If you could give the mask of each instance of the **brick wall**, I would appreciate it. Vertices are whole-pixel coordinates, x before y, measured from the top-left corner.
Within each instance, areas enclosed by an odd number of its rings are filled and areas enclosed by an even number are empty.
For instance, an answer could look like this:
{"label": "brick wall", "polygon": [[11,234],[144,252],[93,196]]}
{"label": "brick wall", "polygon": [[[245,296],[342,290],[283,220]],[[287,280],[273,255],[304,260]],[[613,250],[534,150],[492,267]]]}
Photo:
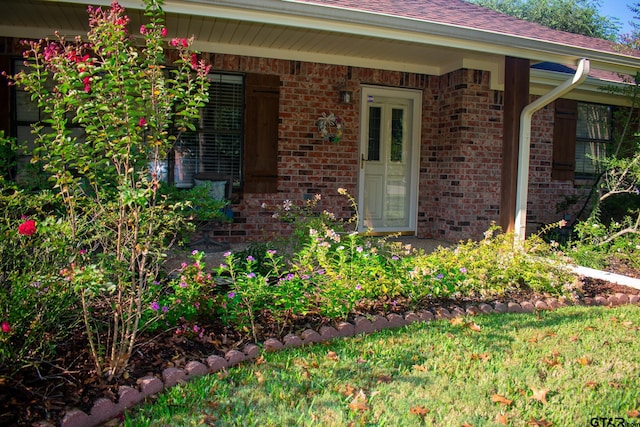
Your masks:
{"label": "brick wall", "polygon": [[[418,210],[418,236],[456,241],[469,238],[479,239],[492,222],[497,222],[499,217],[503,94],[489,89],[489,73],[475,70],[458,70],[439,77],[419,74],[295,61],[217,54],[210,54],[208,59],[215,71],[243,72],[277,74],[281,80],[278,155],[278,194],[245,194],[233,205],[234,222],[219,227],[216,233],[221,240],[234,241],[264,240],[291,232],[291,225],[273,218],[275,207],[287,199],[300,206],[316,194],[323,196],[317,209],[327,210],[345,219],[353,214],[349,201],[337,193],[338,188],[344,188],[356,198],[358,182],[358,149],[360,84],[367,84],[423,90],[423,111]],[[532,134],[529,206],[528,217],[533,226],[560,220],[565,212],[556,213],[556,204],[564,202],[565,196],[582,195],[584,191],[575,187],[573,181],[550,181],[553,126],[553,108],[548,106],[534,115]],[[322,140],[316,127],[317,120],[323,112],[339,115],[345,123],[344,137],[336,144]],[[338,98],[340,88],[353,91],[353,104],[341,104]],[[580,208],[580,204],[570,207],[569,212],[573,214]]]}
{"label": "brick wall", "polygon": [[[359,96],[361,83],[423,90],[423,112],[418,211],[418,236],[452,241],[481,238],[485,230],[499,218],[502,139],[503,97],[501,92],[489,90],[489,72],[461,69],[440,77],[416,74],[314,63],[225,55],[210,55],[214,70],[278,74],[282,81],[279,117],[279,173],[277,194],[244,194],[241,200],[233,206],[236,220],[218,231],[220,238],[231,241],[262,240],[289,233],[292,226],[273,218],[275,207],[287,199],[300,206],[316,194],[323,195],[317,209],[333,212],[339,217],[348,217],[353,213],[347,199],[337,194],[338,188],[344,188],[351,194],[357,197],[358,173]],[[573,182],[550,181],[553,125],[553,108],[548,107],[534,115],[530,180],[529,219],[533,224],[554,222],[562,218],[554,209],[566,196],[575,194]],[[344,138],[337,144],[321,140],[315,124],[323,112],[340,115],[345,124]],[[352,91],[354,103],[340,104],[337,93],[343,88]]]}

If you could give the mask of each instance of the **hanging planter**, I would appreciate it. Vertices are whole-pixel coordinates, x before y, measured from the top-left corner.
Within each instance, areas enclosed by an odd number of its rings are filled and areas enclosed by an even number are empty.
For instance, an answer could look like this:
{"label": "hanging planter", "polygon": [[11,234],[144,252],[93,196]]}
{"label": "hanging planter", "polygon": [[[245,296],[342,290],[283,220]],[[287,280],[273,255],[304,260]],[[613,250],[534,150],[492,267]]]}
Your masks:
{"label": "hanging planter", "polygon": [[332,113],[328,114],[323,112],[321,117],[318,118],[318,129],[324,141],[330,141],[334,143],[338,143],[341,139],[343,135],[343,123],[342,119],[338,116],[336,116]]}

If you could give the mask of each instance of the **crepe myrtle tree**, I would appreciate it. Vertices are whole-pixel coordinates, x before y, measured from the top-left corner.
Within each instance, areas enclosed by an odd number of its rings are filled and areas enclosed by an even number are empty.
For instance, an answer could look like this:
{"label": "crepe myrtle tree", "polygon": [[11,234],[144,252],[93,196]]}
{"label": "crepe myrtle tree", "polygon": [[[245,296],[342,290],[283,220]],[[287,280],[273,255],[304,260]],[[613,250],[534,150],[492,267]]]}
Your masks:
{"label": "crepe myrtle tree", "polygon": [[[160,166],[173,146],[177,133],[194,129],[199,110],[208,100],[208,67],[191,48],[193,38],[166,40],[167,32],[160,0],[145,0],[145,12],[148,22],[139,28],[130,29],[130,21],[123,8],[115,0],[107,9],[88,7],[89,30],[85,37],[74,37],[71,41],[56,33],[56,38],[27,42],[24,54],[26,70],[12,77],[12,81],[26,90],[44,113],[46,119],[34,126],[35,142],[32,161],[42,164],[65,208],[65,220],[69,222],[71,237],[84,252],[60,272],[64,279],[80,295],[82,318],[97,371],[110,380],[123,373],[141,327],[140,320],[149,284],[156,279],[166,242],[184,223],[169,201],[160,195]],[[173,49],[174,64],[167,64],[165,48]]]}

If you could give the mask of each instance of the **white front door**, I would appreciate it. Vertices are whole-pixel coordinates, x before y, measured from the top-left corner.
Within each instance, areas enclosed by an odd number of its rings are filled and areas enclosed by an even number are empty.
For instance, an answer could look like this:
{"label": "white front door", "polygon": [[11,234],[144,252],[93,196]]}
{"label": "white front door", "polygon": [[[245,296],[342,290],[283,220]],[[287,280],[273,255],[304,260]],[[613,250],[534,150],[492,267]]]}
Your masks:
{"label": "white front door", "polygon": [[400,232],[404,234],[415,234],[416,227],[419,161],[421,102],[421,92],[410,90],[363,86],[362,91],[360,156],[359,221],[359,231],[371,231],[375,233],[387,233]]}

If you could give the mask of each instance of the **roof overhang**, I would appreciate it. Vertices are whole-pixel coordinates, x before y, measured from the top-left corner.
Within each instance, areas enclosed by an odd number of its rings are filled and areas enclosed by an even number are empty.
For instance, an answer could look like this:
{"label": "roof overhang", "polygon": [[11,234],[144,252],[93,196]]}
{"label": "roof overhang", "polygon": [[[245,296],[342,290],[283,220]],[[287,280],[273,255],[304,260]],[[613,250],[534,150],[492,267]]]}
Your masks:
{"label": "roof overhang", "polygon": [[[439,75],[461,68],[491,71],[491,88],[503,90],[504,72],[504,57],[528,58],[532,63],[549,62],[573,66],[582,58],[589,58],[592,69],[632,75],[640,68],[640,58],[618,52],[606,52],[460,26],[377,13],[359,11],[292,0],[165,0],[163,5],[170,37],[197,36],[193,47],[202,51],[343,65]],[[86,33],[86,5],[108,6],[112,0],[22,0],[5,9],[0,19],[0,36],[27,38],[51,37],[54,29],[68,36]],[[132,29],[145,22],[143,1],[137,0],[120,0],[132,19]],[[546,87],[554,83],[554,73],[533,70],[532,93],[544,92]],[[593,83],[585,92],[599,91],[599,86]]]}

